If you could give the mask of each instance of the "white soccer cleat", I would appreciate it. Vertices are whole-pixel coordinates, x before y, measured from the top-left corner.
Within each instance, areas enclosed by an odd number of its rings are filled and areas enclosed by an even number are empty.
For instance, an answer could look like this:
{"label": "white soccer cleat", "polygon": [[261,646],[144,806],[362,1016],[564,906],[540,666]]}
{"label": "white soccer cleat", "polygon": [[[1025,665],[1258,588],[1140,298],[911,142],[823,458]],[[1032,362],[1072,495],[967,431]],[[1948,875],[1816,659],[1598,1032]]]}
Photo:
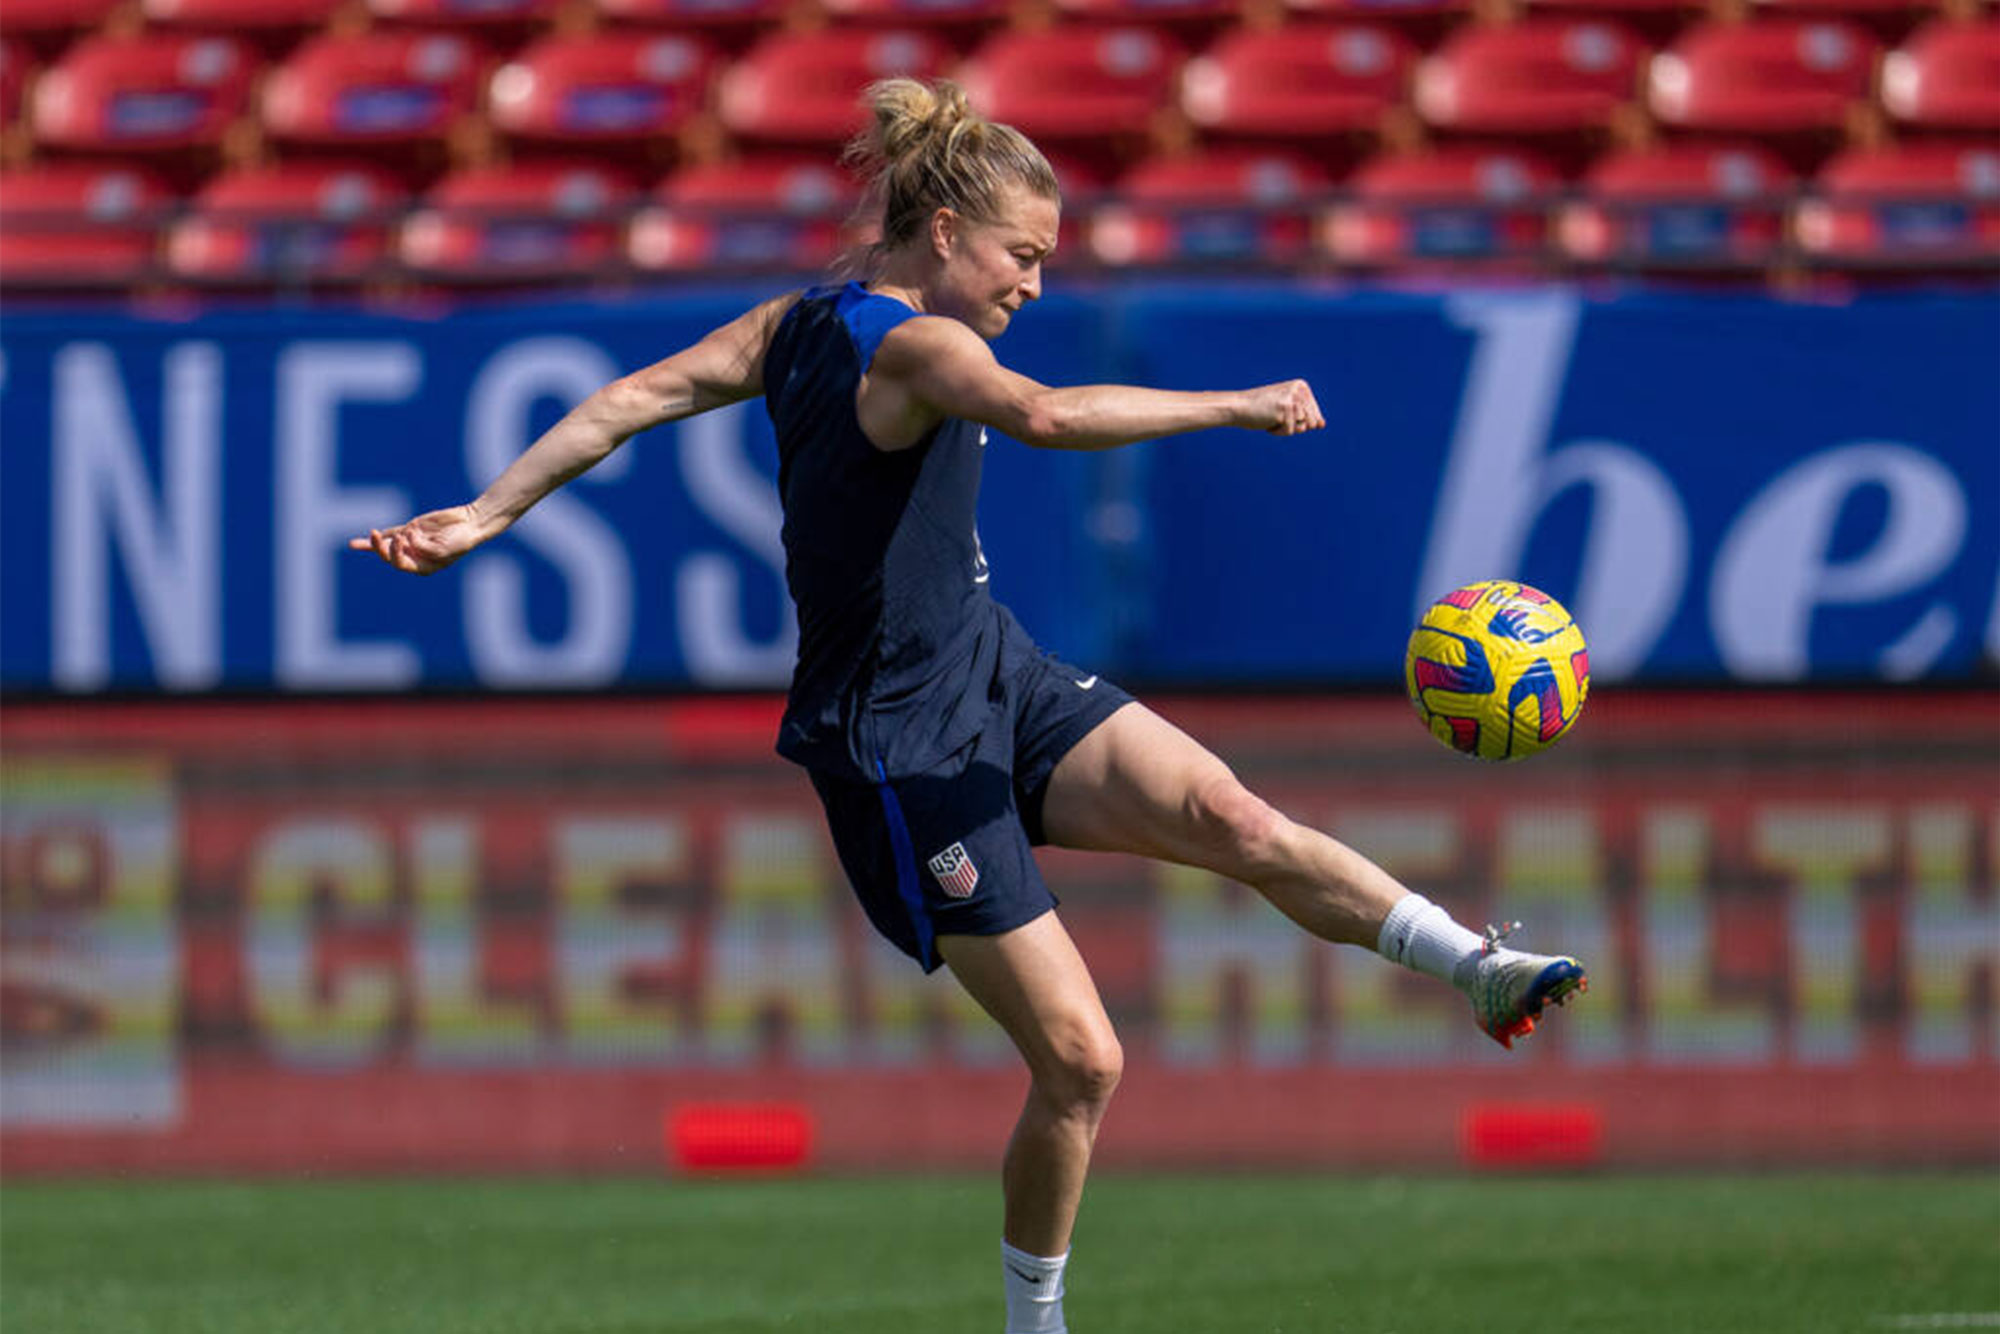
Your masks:
{"label": "white soccer cleat", "polygon": [[1569,997],[1587,990],[1588,980],[1583,966],[1572,957],[1539,955],[1507,948],[1500,942],[1521,924],[1516,922],[1499,927],[1488,926],[1484,947],[1460,985],[1471,1000],[1476,1022],[1482,1031],[1511,1051],[1513,1040],[1533,1032],[1546,1004],[1563,1005]]}

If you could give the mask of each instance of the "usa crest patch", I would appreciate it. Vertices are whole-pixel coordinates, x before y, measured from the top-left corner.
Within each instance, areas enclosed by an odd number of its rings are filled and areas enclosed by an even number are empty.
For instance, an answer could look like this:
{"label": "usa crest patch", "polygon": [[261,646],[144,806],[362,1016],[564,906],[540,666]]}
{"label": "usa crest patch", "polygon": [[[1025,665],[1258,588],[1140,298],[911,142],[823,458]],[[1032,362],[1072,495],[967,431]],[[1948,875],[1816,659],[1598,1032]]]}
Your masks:
{"label": "usa crest patch", "polygon": [[929,869],[945,893],[953,898],[967,898],[973,893],[979,878],[978,870],[961,842],[956,842],[933,857],[927,863]]}

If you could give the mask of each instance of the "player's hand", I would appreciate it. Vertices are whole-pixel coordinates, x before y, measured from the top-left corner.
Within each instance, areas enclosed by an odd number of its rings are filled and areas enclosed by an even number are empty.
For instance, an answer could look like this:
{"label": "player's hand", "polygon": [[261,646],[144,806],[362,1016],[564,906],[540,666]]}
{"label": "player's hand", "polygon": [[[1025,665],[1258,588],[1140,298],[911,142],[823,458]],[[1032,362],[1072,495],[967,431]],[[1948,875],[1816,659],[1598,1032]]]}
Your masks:
{"label": "player's hand", "polygon": [[1310,387],[1305,381],[1295,379],[1249,390],[1246,426],[1281,436],[1288,436],[1324,427],[1326,423]]}
{"label": "player's hand", "polygon": [[478,522],[470,504],[423,514],[395,527],[371,530],[367,535],[351,538],[350,549],[374,552],[397,569],[425,576],[443,569],[485,541],[489,535]]}

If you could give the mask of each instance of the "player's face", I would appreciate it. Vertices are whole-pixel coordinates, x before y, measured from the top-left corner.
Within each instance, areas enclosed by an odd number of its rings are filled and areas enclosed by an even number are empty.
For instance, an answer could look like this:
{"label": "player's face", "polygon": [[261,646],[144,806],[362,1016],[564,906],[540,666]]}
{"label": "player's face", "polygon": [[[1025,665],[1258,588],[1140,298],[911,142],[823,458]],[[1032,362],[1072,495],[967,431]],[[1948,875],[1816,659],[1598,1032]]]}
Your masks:
{"label": "player's face", "polygon": [[1056,244],[1059,218],[1059,203],[1018,185],[1007,188],[993,221],[964,221],[955,231],[941,277],[939,312],[958,318],[988,340],[1005,332],[1015,311],[1041,295],[1041,266]]}

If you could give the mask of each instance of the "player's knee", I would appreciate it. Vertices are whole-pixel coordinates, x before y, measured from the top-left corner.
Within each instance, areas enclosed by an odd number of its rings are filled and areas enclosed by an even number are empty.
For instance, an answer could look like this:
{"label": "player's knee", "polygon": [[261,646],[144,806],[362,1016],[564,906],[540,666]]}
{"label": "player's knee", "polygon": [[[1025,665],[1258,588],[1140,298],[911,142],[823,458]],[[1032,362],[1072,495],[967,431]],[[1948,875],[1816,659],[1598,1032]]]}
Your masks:
{"label": "player's knee", "polygon": [[1107,1031],[1079,1031],[1063,1044],[1041,1079],[1045,1094],[1062,1109],[1098,1115],[1109,1102],[1122,1076],[1123,1066],[1122,1046],[1114,1033]]}
{"label": "player's knee", "polygon": [[1191,797],[1195,822],[1205,840],[1230,864],[1253,867],[1273,861],[1287,823],[1281,814],[1245,786],[1225,768],[1193,786]]}

